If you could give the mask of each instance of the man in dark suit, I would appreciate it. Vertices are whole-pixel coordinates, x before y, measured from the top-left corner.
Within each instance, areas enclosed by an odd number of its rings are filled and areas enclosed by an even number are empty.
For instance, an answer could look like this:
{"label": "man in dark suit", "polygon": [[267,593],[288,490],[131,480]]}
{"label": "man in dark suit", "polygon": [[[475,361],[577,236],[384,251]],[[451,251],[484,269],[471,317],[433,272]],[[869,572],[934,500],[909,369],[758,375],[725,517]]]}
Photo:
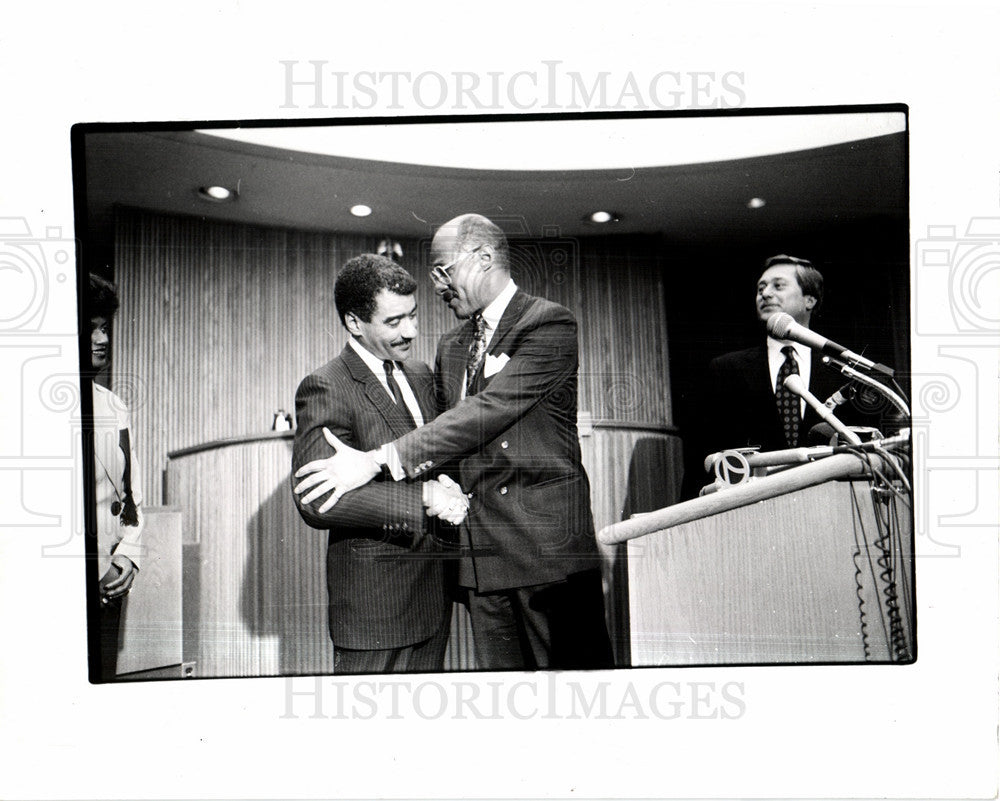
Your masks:
{"label": "man in dark suit", "polygon": [[[424,672],[442,670],[452,606],[447,594],[440,542],[429,525],[428,515],[437,514],[457,524],[464,516],[468,501],[456,484],[443,476],[437,480],[405,482],[375,481],[344,495],[335,507],[319,512],[294,496],[303,519],[312,527],[329,530],[327,565],[330,633],[334,644],[335,673]],[[358,448],[369,449],[431,421],[436,413],[432,372],[426,365],[408,358],[416,331],[415,283],[410,274],[387,258],[367,253],[346,263],[335,283],[335,303],[342,322],[352,338],[341,354],[302,381],[296,395],[297,426],[292,470],[329,453],[324,430]]]}
{"label": "man in dark suit", "polygon": [[602,668],[614,666],[605,620],[599,555],[595,540],[587,477],[582,464],[576,427],[578,352],[576,320],[568,309],[521,291],[510,278],[508,244],[502,231],[485,217],[469,214],[454,219],[437,230],[430,247],[435,290],[463,322],[440,340],[435,373],[439,398],[445,409],[435,421],[366,454],[335,443],[336,455],[299,471],[305,504],[332,492],[319,509],[343,502],[341,494],[376,475],[384,465],[395,478],[418,477],[449,459],[460,459],[459,484],[473,493],[460,564],[460,584],[467,589],[478,663],[483,669]]}
{"label": "man in dark suit", "polygon": [[[824,402],[845,380],[821,364],[819,355],[804,345],[769,337],[755,347],[722,355],[710,362],[708,389],[711,410],[707,416],[710,427],[704,433],[702,458],[708,453],[726,449],[757,446],[763,451],[778,450],[806,445],[810,428],[821,421],[817,414],[802,400],[783,387],[784,378],[791,373],[798,373],[811,393]],[[798,324],[807,327],[822,303],[824,277],[809,261],[791,256],[779,255],[767,259],[757,284],[756,311],[759,320],[765,324],[772,315],[783,312],[790,315]]]}

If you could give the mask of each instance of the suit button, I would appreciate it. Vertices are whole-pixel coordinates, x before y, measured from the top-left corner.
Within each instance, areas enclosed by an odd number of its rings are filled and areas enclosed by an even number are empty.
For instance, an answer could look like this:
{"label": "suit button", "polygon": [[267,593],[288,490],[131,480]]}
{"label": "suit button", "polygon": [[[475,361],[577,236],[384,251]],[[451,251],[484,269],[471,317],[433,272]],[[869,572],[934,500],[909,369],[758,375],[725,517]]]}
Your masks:
{"label": "suit button", "polygon": [[509,492],[507,486],[502,486],[499,490],[500,495],[505,495]]}
{"label": "suit button", "polygon": [[503,449],[507,449],[508,447],[508,443],[507,441],[503,441],[501,444],[501,448]]}

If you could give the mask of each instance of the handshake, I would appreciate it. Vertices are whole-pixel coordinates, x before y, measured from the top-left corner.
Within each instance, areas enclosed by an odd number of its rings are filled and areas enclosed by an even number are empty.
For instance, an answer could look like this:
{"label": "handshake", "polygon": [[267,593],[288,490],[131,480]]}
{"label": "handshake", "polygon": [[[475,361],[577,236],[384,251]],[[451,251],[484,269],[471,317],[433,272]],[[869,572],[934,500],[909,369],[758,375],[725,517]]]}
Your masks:
{"label": "handshake", "polygon": [[423,503],[426,508],[426,514],[431,517],[438,517],[448,523],[458,525],[465,519],[469,506],[469,498],[462,491],[461,487],[448,476],[442,474],[437,480],[425,482],[423,486]]}
{"label": "handshake", "polygon": [[[359,451],[342,443],[329,429],[324,427],[323,436],[334,451],[333,456],[312,461],[298,469],[294,477],[301,480],[294,486],[294,493],[300,496],[299,504],[306,505],[329,493],[329,497],[320,505],[317,511],[322,514],[332,508],[345,493],[362,486],[374,477],[382,469],[370,452]],[[422,490],[422,499],[428,516],[440,518],[446,522],[457,525],[465,519],[470,502],[458,484],[446,475],[441,475],[437,480],[424,482]]]}

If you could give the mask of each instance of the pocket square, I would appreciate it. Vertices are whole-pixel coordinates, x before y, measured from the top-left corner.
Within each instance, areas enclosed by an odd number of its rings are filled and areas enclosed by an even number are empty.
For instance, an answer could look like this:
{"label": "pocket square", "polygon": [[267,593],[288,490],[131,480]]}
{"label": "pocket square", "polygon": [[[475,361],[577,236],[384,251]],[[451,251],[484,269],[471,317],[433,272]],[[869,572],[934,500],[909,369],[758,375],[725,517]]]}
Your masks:
{"label": "pocket square", "polygon": [[507,354],[502,354],[498,356],[487,354],[485,358],[484,371],[484,377],[488,378],[497,373],[509,362],[510,358]]}

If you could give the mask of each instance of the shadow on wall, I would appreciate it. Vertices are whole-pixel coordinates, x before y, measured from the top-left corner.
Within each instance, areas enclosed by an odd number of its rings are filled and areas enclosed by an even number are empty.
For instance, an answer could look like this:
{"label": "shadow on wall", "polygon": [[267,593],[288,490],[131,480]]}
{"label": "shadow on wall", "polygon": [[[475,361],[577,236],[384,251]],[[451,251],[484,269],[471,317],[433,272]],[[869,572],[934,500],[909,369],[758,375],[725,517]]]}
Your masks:
{"label": "shadow on wall", "polygon": [[[632,515],[654,511],[677,502],[680,492],[680,442],[676,437],[666,438],[645,437],[635,442],[630,459],[621,520],[628,520]],[[618,667],[631,667],[628,562],[627,545],[623,543],[605,549],[609,626],[615,653],[615,662]],[[633,552],[631,558],[641,558],[641,554]]]}
{"label": "shadow on wall", "polygon": [[328,634],[325,556],[327,532],[309,528],[301,519],[293,503],[287,479],[270,493],[246,526],[247,554],[240,590],[240,607],[242,620],[261,651],[261,667],[268,673],[283,675],[332,673],[333,647]]}

